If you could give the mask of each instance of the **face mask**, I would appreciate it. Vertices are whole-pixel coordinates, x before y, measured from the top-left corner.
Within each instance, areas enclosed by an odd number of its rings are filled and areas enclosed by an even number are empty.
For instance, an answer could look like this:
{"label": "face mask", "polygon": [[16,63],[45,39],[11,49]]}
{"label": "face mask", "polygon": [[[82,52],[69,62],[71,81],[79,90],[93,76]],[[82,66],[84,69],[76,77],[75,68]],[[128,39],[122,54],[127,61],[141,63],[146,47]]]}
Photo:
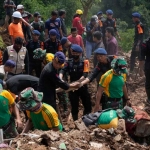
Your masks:
{"label": "face mask", "polygon": [[72,55],[73,59],[78,60],[80,56],[78,55]]}

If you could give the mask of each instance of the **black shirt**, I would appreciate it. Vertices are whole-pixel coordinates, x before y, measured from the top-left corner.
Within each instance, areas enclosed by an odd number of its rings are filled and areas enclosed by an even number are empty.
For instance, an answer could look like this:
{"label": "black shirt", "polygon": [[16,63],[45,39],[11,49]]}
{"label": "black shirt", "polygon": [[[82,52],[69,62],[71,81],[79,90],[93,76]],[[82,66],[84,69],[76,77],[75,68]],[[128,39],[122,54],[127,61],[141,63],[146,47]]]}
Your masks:
{"label": "black shirt", "polygon": [[56,86],[61,87],[63,89],[67,90],[69,89],[69,85],[61,80],[59,77],[58,73],[56,72],[58,72],[53,66],[52,62],[51,62],[47,64],[42,71],[40,76],[39,83],[39,91],[43,91],[42,92],[46,91],[50,91],[55,92],[52,94],[56,94],[55,93]]}
{"label": "black shirt", "polygon": [[64,19],[60,17],[61,27],[63,35],[63,36],[67,37],[67,31]]}
{"label": "black shirt", "polygon": [[41,62],[40,60],[36,60],[32,57],[34,56],[33,51],[36,49],[41,47],[41,42],[39,41],[35,42],[32,40],[31,40],[27,43],[26,47],[28,51],[29,59],[29,63],[37,62]]}
{"label": "black shirt", "polygon": [[70,77],[70,81],[72,82],[80,79],[82,76],[87,77],[87,73],[82,72],[84,71],[84,60],[81,58],[78,62],[74,62],[74,60],[72,59],[68,59],[70,60],[66,61],[64,66],[60,71],[60,73],[65,74],[67,71],[69,73]]}
{"label": "black shirt", "polygon": [[8,90],[9,90],[13,93],[17,95],[23,90],[28,87],[32,87],[33,89],[37,91],[38,84],[39,80],[39,78],[29,75],[16,75],[12,77],[6,81],[7,89]]}
{"label": "black shirt", "polygon": [[111,63],[114,58],[114,56],[108,56],[107,61],[107,63],[106,64],[98,62],[98,63],[92,72],[88,77],[88,78],[90,81],[90,82],[94,80],[97,76],[99,73],[105,74],[103,73],[105,73],[109,70],[111,69]]}
{"label": "black shirt", "polygon": [[59,40],[55,39],[57,40],[54,42],[52,42],[50,38],[48,39],[44,42],[44,49],[46,49],[46,53],[50,53],[54,54],[58,51],[63,49],[62,48]]}
{"label": "black shirt", "polygon": [[13,7],[9,7],[4,5],[14,5],[15,6],[14,2],[11,0],[7,1],[9,0],[5,0],[3,5],[4,7],[5,6],[6,16],[7,15],[11,16],[13,14],[14,10],[14,8]]}

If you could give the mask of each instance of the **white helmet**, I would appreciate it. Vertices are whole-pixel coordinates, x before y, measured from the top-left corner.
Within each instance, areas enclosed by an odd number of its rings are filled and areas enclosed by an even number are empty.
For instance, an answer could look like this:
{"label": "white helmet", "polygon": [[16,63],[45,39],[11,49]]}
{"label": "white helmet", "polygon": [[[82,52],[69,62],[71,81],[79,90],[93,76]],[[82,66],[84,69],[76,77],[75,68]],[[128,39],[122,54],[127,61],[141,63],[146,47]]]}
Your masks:
{"label": "white helmet", "polygon": [[19,6],[18,4],[16,10],[24,9],[24,6],[20,4]]}
{"label": "white helmet", "polygon": [[22,18],[21,13],[19,11],[15,11],[12,16],[13,17],[18,18]]}

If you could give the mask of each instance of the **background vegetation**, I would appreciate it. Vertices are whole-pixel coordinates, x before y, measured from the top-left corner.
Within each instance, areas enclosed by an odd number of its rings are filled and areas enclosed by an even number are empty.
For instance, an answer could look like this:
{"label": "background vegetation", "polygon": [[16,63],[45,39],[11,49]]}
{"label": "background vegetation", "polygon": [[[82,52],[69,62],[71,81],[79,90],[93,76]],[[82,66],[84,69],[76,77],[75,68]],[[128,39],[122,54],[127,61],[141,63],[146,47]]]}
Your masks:
{"label": "background vegetation", "polygon": [[[36,12],[37,11],[41,13],[44,21],[48,19],[50,17],[50,13],[52,10],[56,10],[65,9],[67,12],[66,24],[69,29],[71,26],[72,18],[76,10],[76,9],[80,9],[84,10],[83,18],[83,22],[85,25],[88,20],[89,20],[91,16],[95,14],[99,11],[102,10],[104,14],[107,9],[112,9],[114,12],[114,16],[117,20],[118,29],[120,33],[122,39],[119,43],[119,44],[125,52],[126,51],[130,50],[132,46],[133,39],[134,33],[134,27],[131,16],[132,12],[138,11],[142,16],[141,19],[142,22],[145,26],[145,32],[146,30],[145,38],[147,37],[148,29],[150,25],[150,18],[149,20],[150,12],[150,5],[149,0],[74,0],[76,1],[70,0],[14,0],[14,1],[16,5],[20,4],[24,5],[26,10],[32,13]],[[4,18],[5,13],[3,7],[3,0],[1,0],[0,3],[0,9],[1,11],[0,18]]]}

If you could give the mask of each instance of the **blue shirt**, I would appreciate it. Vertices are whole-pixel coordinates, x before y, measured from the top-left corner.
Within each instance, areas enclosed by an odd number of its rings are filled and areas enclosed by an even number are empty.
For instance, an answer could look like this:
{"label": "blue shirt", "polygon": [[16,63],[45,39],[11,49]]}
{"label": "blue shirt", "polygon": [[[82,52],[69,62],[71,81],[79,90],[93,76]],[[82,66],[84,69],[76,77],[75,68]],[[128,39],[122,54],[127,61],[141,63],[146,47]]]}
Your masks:
{"label": "blue shirt", "polygon": [[45,29],[48,29],[48,33],[51,29],[55,29],[57,32],[58,33],[57,38],[60,39],[60,35],[59,28],[61,27],[61,23],[59,18],[58,18],[54,20],[52,20],[51,18],[49,19],[45,22]]}

